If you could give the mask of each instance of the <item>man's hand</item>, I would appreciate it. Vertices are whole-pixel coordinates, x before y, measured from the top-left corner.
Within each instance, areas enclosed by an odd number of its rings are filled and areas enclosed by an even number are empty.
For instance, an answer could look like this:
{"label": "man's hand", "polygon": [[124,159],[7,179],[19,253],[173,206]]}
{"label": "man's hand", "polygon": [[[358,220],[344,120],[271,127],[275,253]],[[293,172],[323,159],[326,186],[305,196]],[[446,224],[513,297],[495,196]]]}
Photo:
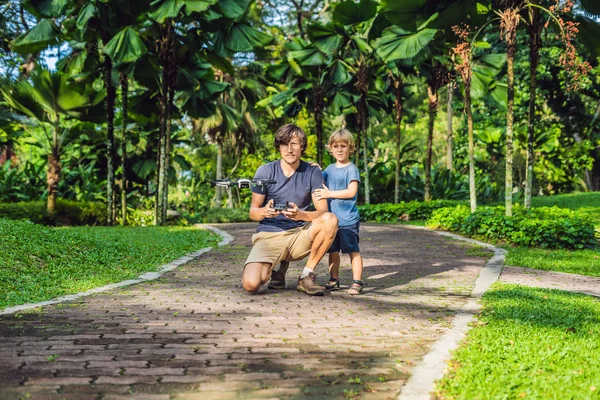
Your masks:
{"label": "man's hand", "polygon": [[263,209],[263,214],[265,218],[273,218],[277,217],[280,213],[279,211],[273,209],[274,200],[272,199],[270,200],[269,200],[267,204]]}
{"label": "man's hand", "polygon": [[295,203],[291,202],[288,204],[292,207],[285,210],[281,212],[281,213],[288,218],[294,220],[300,220],[299,217],[300,217],[299,213],[300,211],[298,207]]}
{"label": "man's hand", "polygon": [[331,197],[331,192],[324,183],[323,185],[323,188],[314,190],[313,195],[316,199],[320,200],[321,199],[327,199]]}

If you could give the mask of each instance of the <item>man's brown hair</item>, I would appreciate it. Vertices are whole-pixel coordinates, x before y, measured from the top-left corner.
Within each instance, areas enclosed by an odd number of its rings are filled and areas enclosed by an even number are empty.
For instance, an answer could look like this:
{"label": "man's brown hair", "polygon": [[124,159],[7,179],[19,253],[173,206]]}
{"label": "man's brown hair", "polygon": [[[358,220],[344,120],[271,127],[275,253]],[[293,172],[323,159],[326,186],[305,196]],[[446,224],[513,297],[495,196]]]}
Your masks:
{"label": "man's brown hair", "polygon": [[298,138],[303,152],[307,149],[307,137],[305,132],[301,128],[296,125],[292,124],[287,124],[280,127],[277,131],[275,135],[274,144],[277,151],[279,151],[281,145],[288,145],[294,136]]}

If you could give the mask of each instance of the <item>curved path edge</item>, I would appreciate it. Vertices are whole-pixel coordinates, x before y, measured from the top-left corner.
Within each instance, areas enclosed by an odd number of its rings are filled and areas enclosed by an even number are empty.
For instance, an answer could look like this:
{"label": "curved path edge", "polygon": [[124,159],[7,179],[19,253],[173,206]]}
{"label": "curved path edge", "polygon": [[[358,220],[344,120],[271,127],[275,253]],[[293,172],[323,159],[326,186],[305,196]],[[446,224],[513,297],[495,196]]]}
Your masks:
{"label": "curved path edge", "polygon": [[[155,271],[145,273],[134,279],[127,280],[99,287],[83,292],[63,296],[49,300],[35,303],[28,303],[3,309],[0,309],[0,315],[5,315],[54,304],[75,300],[79,298],[106,291],[157,279],[166,273],[190,261],[204,253],[210,251],[213,247],[206,247],[194,252],[193,252],[161,266]],[[228,245],[234,238],[228,233],[212,226],[203,224],[195,224],[194,227],[209,230],[221,236],[222,240],[218,244],[218,246]]]}
{"label": "curved path edge", "polygon": [[423,227],[411,227],[415,229],[423,229],[435,232],[440,235],[450,237],[454,239],[471,243],[493,250],[494,254],[483,267],[477,279],[469,300],[463,305],[454,318],[451,328],[435,342],[419,364],[414,367],[411,376],[402,388],[397,400],[430,400],[435,387],[435,382],[442,378],[447,367],[446,363],[451,357],[451,352],[456,349],[466,333],[470,328],[468,324],[475,320],[476,316],[482,308],[478,302],[489,286],[498,280],[503,268],[506,251],[490,244],[447,232],[433,230]]}

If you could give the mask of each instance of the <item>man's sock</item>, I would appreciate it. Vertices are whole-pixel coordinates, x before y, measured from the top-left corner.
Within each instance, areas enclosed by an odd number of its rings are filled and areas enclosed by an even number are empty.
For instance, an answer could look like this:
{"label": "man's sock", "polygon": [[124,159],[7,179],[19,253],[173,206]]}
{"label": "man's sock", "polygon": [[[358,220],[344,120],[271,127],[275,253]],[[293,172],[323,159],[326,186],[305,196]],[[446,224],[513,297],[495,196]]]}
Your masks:
{"label": "man's sock", "polygon": [[300,278],[302,279],[309,275],[309,273],[312,273],[313,271],[313,270],[306,267],[303,270]]}

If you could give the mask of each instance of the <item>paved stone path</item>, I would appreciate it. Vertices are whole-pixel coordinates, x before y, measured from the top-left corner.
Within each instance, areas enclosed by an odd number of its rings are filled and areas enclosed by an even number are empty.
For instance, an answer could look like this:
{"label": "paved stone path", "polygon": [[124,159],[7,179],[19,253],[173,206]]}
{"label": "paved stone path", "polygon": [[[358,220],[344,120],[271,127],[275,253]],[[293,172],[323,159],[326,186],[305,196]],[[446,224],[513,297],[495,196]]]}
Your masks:
{"label": "paved stone path", "polygon": [[[394,399],[416,363],[448,328],[456,311],[464,304],[486,259],[481,250],[432,232],[394,225],[365,225],[361,227],[361,245],[365,262],[366,293],[359,297],[349,297],[345,290],[321,297],[310,297],[296,291],[295,282],[303,264],[293,263],[288,274],[288,289],[252,295],[244,293],[240,284],[241,267],[248,252],[255,224],[228,224],[218,226],[236,237],[230,245],[213,250],[154,281],[28,312],[0,317],[0,399],[152,399],[330,398]],[[341,278],[346,285],[351,281],[349,261],[344,257]],[[319,267],[322,281],[327,278],[323,264]]]}

